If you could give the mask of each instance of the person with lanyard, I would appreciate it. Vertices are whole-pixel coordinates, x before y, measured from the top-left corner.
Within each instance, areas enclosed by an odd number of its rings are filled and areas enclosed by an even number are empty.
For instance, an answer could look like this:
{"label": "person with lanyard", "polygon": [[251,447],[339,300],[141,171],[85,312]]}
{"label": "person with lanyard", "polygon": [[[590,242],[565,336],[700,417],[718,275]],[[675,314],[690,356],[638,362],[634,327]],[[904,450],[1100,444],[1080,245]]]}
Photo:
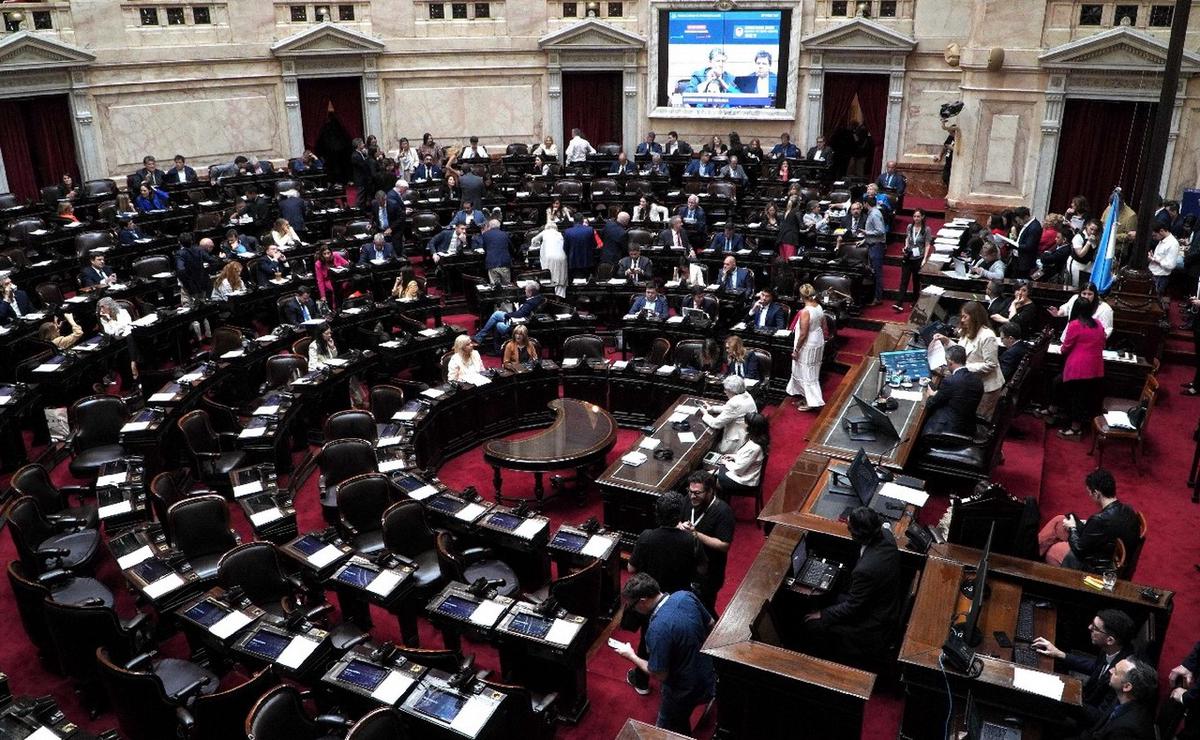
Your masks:
{"label": "person with lanyard", "polygon": [[882,212],[876,199],[872,198],[863,198],[863,206],[866,211],[866,218],[863,230],[864,242],[867,249],[868,257],[872,272],[874,276],[874,299],[871,305],[876,305],[881,302],[883,294],[883,264],[886,245],[887,230]]}
{"label": "person with lanyard", "polygon": [[692,473],[687,480],[688,500],[684,507],[682,520],[676,527],[681,530],[692,533],[704,549],[708,562],[707,572],[701,577],[697,596],[711,615],[716,616],[716,599],[724,582],[728,553],[734,536],[735,526],[734,514],[729,504],[715,495],[716,491],[713,475],[701,469]]}
{"label": "person with lanyard", "polygon": [[906,290],[911,281],[912,291],[912,301],[915,306],[921,292],[920,271],[933,252],[933,235],[927,224],[924,212],[918,208],[913,210],[912,221],[906,228],[905,244],[903,249],[898,301],[892,307],[897,314],[904,310]]}

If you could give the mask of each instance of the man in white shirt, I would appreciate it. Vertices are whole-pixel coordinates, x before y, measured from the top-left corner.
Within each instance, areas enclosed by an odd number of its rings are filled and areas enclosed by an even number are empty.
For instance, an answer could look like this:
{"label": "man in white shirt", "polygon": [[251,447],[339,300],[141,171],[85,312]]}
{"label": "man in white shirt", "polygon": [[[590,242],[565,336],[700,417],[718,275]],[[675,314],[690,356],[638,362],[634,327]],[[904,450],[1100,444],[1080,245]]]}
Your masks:
{"label": "man in white shirt", "polygon": [[479,140],[477,136],[471,136],[469,140],[469,145],[463,149],[459,157],[461,160],[485,159],[489,157],[486,147],[479,144]]}
{"label": "man in white shirt", "polygon": [[736,375],[729,375],[724,380],[723,387],[728,400],[723,406],[706,406],[702,419],[705,424],[714,429],[723,430],[722,438],[715,449],[722,454],[731,454],[741,447],[747,435],[745,418],[748,414],[757,413],[757,405],[754,399],[746,389],[743,378]]}
{"label": "man in white shirt", "polygon": [[595,150],[589,142],[584,138],[580,129],[574,128],[572,131],[572,139],[568,144],[565,151],[565,157],[568,164],[585,162],[588,155],[595,153]]}
{"label": "man in white shirt", "polygon": [[1154,224],[1154,236],[1158,241],[1157,245],[1149,252],[1149,270],[1154,277],[1156,290],[1160,297],[1165,296],[1168,281],[1172,272],[1178,264],[1180,259],[1180,246],[1178,240],[1170,231],[1169,227],[1161,221]]}

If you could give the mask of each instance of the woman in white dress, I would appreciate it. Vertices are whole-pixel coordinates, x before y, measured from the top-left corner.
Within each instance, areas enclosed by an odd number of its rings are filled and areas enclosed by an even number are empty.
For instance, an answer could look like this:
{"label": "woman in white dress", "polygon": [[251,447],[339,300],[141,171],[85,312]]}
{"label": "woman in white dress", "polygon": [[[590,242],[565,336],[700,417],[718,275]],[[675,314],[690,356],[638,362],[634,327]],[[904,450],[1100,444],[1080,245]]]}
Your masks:
{"label": "woman in white dress", "polygon": [[473,347],[470,336],[463,334],[457,337],[453,346],[453,353],[448,363],[447,370],[447,380],[455,382],[471,382],[482,377],[483,365],[480,355]]}
{"label": "woman in white dress", "polygon": [[820,384],[820,371],[823,359],[824,341],[824,314],[812,285],[804,283],[798,291],[805,304],[795,326],[792,371],[785,393],[792,396],[801,395],[805,398],[795,406],[800,411],[818,410],[825,405]]}
{"label": "woman in white dress", "polygon": [[549,270],[556,295],[565,298],[568,281],[568,263],[564,246],[564,239],[555,221],[551,220],[545,224],[543,231],[534,236],[530,244],[535,247],[540,247],[540,263],[543,269]]}

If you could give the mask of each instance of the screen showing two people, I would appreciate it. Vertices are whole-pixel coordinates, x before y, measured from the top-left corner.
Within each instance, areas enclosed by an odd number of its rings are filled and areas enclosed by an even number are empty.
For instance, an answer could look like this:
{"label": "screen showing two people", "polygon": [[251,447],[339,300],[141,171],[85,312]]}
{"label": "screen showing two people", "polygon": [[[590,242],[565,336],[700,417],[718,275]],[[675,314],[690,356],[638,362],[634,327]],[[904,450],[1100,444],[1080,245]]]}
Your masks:
{"label": "screen showing two people", "polygon": [[666,85],[671,107],[739,108],[772,108],[781,103],[786,81],[780,71],[784,18],[783,11],[669,11],[667,15]]}

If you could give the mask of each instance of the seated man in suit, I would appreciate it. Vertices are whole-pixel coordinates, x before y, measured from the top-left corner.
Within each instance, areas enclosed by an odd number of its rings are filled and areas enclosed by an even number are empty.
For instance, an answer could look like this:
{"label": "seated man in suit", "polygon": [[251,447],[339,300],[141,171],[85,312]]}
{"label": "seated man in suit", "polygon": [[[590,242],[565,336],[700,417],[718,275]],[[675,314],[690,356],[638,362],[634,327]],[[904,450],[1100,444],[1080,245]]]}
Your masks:
{"label": "seated man in suit", "polygon": [[653,278],[653,269],[651,259],[641,256],[640,246],[634,245],[629,247],[628,256],[621,259],[617,266],[617,273],[636,283],[644,282]]}
{"label": "seated man in suit", "polygon": [[785,132],[780,135],[780,142],[771,149],[767,156],[771,159],[779,159],[783,158],[794,159],[798,158],[800,154],[799,148],[790,141],[790,135]]}
{"label": "seated man in suit", "polygon": [[434,263],[439,263],[443,257],[455,255],[472,247],[467,235],[467,223],[458,223],[454,227],[444,229],[429,241],[429,247]]}
{"label": "seated man in suit", "polygon": [[806,644],[820,655],[842,662],[880,664],[885,657],[889,638],[894,630],[903,597],[899,554],[895,539],[878,513],[865,506],[858,506],[849,513],[847,523],[851,539],[861,548],[859,557],[850,574],[848,585],[844,590],[840,589],[833,604],[805,615],[804,630],[809,639]]}
{"label": "seated man in suit", "polygon": [[833,155],[833,151],[831,147],[827,146],[824,136],[818,136],[814,146],[809,149],[806,155],[807,161],[828,163],[832,161]]}
{"label": "seated man in suit", "polygon": [[307,172],[320,172],[324,170],[324,162],[313,151],[306,149],[300,157],[289,160],[288,166],[292,173],[297,175]]}
{"label": "seated man in suit", "polygon": [[693,151],[692,147],[685,141],[679,139],[677,132],[671,130],[668,134],[667,143],[664,148],[663,153],[669,156],[678,155],[690,155]]}
{"label": "seated man in suit", "polygon": [[463,201],[461,209],[452,218],[449,225],[454,226],[460,223],[464,223],[468,225],[474,225],[482,229],[486,221],[486,218],[482,211],[478,211],[474,209],[474,204],[470,201]]}
{"label": "seated man in suit", "polygon": [[545,297],[540,294],[540,285],[534,281],[526,282],[525,293],[526,298],[516,310],[510,312],[494,311],[481,328],[471,339],[476,345],[482,345],[485,339],[494,332],[494,353],[498,354],[502,341],[508,337],[512,331],[514,319],[527,319],[539,310],[545,302]]}
{"label": "seated man in suit", "polygon": [[82,291],[89,292],[107,287],[117,282],[115,271],[106,267],[104,254],[91,254],[88,266],[82,269],[79,275],[79,283]]}
{"label": "seated man in suit", "polygon": [[755,73],[751,75],[736,77],[735,82],[738,92],[763,96],[775,97],[777,88],[777,75],[771,71],[772,57],[769,51],[759,50],[754,57]]}
{"label": "seated man in suit", "polygon": [[705,286],[697,284],[692,286],[691,291],[691,295],[683,301],[682,308],[696,309],[704,311],[710,319],[715,319],[719,308],[719,304],[717,300],[705,292]]}
{"label": "seated man in suit", "polygon": [[157,168],[156,159],[152,156],[145,156],[143,160],[143,168],[139,170],[135,173],[133,186],[135,188],[143,184],[147,185],[152,191],[161,188],[165,180],[163,172]]}
{"label": "seated man in suit", "polygon": [[167,171],[164,180],[165,184],[174,184],[193,183],[197,181],[197,176],[195,170],[186,164],[186,161],[183,155],[177,154],[174,158],[174,164],[173,168]]}
{"label": "seated man in suit", "polygon": [[290,268],[287,263],[287,259],[276,244],[269,244],[264,255],[258,263],[256,269],[257,273],[256,278],[258,285],[263,286],[269,285],[273,282],[282,282],[290,276]]}
{"label": "seated man in suit", "polygon": [[662,159],[662,154],[657,152],[651,155],[651,160],[646,166],[642,168],[640,173],[644,176],[661,177],[667,177],[670,173],[669,166]]}
{"label": "seated man in suit", "polygon": [[743,237],[739,234],[735,234],[735,224],[731,221],[727,220],[723,226],[723,231],[714,235],[710,247],[712,251],[717,252],[733,253],[745,248],[745,242]]}
{"label": "seated man in suit", "polygon": [[718,275],[717,282],[726,293],[745,297],[751,295],[754,291],[754,281],[753,274],[746,268],[739,268],[734,255],[729,255],[724,259],[722,269]]}
{"label": "seated man in suit", "polygon": [[712,178],[716,173],[715,165],[711,161],[711,154],[706,151],[702,151],[699,158],[691,160],[686,167],[683,174],[686,178],[694,176]]}
{"label": "seated man in suit", "polygon": [[[1158,694],[1157,674],[1154,667],[1131,655],[1114,665],[1110,677],[1110,687],[1115,693],[1114,704],[1093,725],[1078,736],[1078,740],[1154,740],[1159,737],[1155,722],[1154,704]],[[1190,736],[1185,733],[1175,736],[1182,740]]]}
{"label": "seated man in suit", "polygon": [[727,164],[719,171],[719,177],[726,178],[736,181],[740,184],[745,185],[748,178],[736,155],[729,155]]}
{"label": "seated man in suit", "polygon": [[926,435],[950,433],[973,437],[976,429],[976,411],[983,394],[982,381],[978,375],[966,369],[966,349],[958,345],[952,345],[946,348],[947,372],[936,392],[926,388],[926,417],[921,434]]}
{"label": "seated man in suit", "polygon": [[125,217],[121,222],[121,226],[118,233],[118,241],[120,245],[125,246],[131,245],[142,239],[147,238],[146,236],[135,223],[133,217]]}
{"label": "seated man in suit", "polygon": [[659,295],[656,285],[652,282],[646,285],[644,294],[634,299],[628,314],[633,315],[646,311],[648,315],[662,319],[668,318],[669,311],[666,297]]}
{"label": "seated man in suit", "polygon": [[25,291],[17,289],[11,277],[6,275],[0,279],[0,325],[6,325],[23,316],[34,311],[33,307]]}
{"label": "seated man in suit", "polygon": [[413,177],[414,182],[420,182],[432,180],[437,180],[443,178],[443,172],[442,168],[436,165],[432,154],[426,154],[422,163],[417,166],[414,170]]}
{"label": "seated man in suit", "polygon": [[1026,342],[1022,341],[1022,331],[1020,325],[1013,322],[1009,322],[1001,326],[999,333],[999,340],[1002,347],[998,356],[999,367],[1006,382],[1011,378],[1027,353],[1029,346]]}
{"label": "seated man in suit", "polygon": [[688,196],[687,204],[679,208],[676,215],[682,219],[684,225],[690,229],[693,229],[702,234],[706,232],[706,216],[704,210],[699,204],[699,198],[694,194]]}
{"label": "seated man in suit", "polygon": [[1080,713],[1075,718],[1079,727],[1090,727],[1103,717],[1111,707],[1116,695],[1110,684],[1111,672],[1120,661],[1136,654],[1132,643],[1137,631],[1137,626],[1131,617],[1122,610],[1105,608],[1098,611],[1087,626],[1088,635],[1095,654],[1091,656],[1068,654],[1043,637],[1038,637],[1030,644],[1038,653],[1055,658],[1063,672],[1077,672],[1087,676],[1082,688]]}
{"label": "seated man in suit", "polygon": [[667,228],[660,232],[658,239],[658,243],[663,246],[669,248],[688,248],[688,236],[683,229],[683,221],[681,217],[677,216],[671,219]]}
{"label": "seated man in suit", "polygon": [[637,174],[637,169],[635,165],[629,161],[624,151],[621,151],[618,155],[617,159],[613,162],[608,171],[609,175],[633,175]]}
{"label": "seated man in suit", "polygon": [[259,241],[251,236],[239,233],[236,229],[231,228],[226,231],[224,240],[221,242],[220,249],[222,256],[228,259],[232,259],[242,256],[248,256],[256,254],[259,250]]}
{"label": "seated man in suit", "polygon": [[308,286],[301,285],[297,290],[296,295],[284,303],[283,310],[287,323],[298,326],[306,321],[322,318],[322,314],[316,302],[311,296]]}
{"label": "seated man in suit", "polygon": [[361,248],[359,254],[357,264],[364,265],[373,262],[389,262],[395,260],[396,256],[391,244],[388,243],[383,233],[378,233],[373,236],[372,241]]}
{"label": "seated man in suit", "polygon": [[757,402],[746,389],[744,378],[732,374],[726,376],[723,382],[723,388],[727,401],[722,405],[713,405],[705,402],[702,420],[708,427],[722,431],[721,439],[715,447],[716,451],[725,454],[733,454],[740,448],[747,438],[746,416],[758,412]]}
{"label": "seated man in suit", "polygon": [[635,153],[637,155],[646,155],[661,154],[663,150],[662,146],[655,141],[656,135],[651,131],[646,134],[644,141],[638,144]]}
{"label": "seated man in suit", "polygon": [[896,171],[897,162],[893,161],[888,161],[884,171],[875,182],[881,191],[895,192],[898,198],[902,198],[906,188],[906,177]]}
{"label": "seated man in suit", "polygon": [[787,328],[787,321],[784,307],[775,301],[776,296],[773,288],[767,286],[760,290],[757,299],[748,311],[746,322],[750,328],[779,330]]}

